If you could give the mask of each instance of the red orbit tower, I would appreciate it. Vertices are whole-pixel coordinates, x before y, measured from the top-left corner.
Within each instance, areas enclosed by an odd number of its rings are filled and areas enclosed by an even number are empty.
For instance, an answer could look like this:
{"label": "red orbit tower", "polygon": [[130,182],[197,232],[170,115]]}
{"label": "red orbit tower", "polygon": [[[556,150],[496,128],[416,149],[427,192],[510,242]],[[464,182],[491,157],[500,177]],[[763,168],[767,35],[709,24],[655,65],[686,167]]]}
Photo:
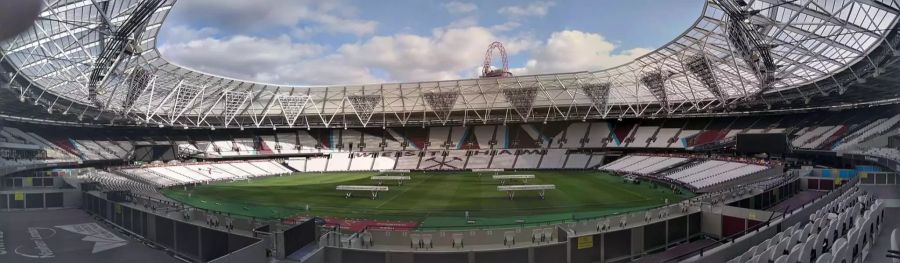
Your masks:
{"label": "red orbit tower", "polygon": [[[513,75],[509,71],[508,60],[506,51],[501,42],[492,42],[486,52],[483,64],[482,73],[482,78],[505,77],[509,77]],[[495,69],[491,70],[491,65],[492,57],[494,49],[496,49],[499,51],[502,63],[502,68]]]}

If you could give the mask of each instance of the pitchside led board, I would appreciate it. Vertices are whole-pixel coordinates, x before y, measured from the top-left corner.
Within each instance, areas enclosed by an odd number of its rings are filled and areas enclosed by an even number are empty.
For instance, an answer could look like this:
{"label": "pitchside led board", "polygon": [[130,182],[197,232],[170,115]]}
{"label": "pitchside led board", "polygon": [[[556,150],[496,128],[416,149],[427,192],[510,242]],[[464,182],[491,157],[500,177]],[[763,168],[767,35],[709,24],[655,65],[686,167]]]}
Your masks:
{"label": "pitchside led board", "polygon": [[738,134],[736,138],[736,151],[743,153],[753,154],[764,153],[772,155],[778,155],[790,152],[789,142],[785,133],[769,133],[767,134]]}

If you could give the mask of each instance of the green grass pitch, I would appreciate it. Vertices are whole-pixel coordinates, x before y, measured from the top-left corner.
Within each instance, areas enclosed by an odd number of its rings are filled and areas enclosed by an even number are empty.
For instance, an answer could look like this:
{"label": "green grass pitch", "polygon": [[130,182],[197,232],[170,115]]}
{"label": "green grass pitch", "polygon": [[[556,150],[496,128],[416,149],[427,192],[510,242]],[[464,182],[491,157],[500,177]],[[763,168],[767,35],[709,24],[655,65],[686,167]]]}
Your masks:
{"label": "green grass pitch", "polygon": [[[655,186],[649,182],[638,184],[625,183],[620,177],[597,171],[519,171],[502,174],[533,174],[537,177],[526,184],[555,184],[557,189],[547,191],[545,200],[541,200],[536,192],[517,192],[514,200],[509,200],[505,193],[497,191],[498,182],[492,179],[493,173],[451,172],[414,172],[409,174],[413,179],[400,186],[388,181],[389,191],[380,193],[376,200],[369,199],[369,192],[358,192],[346,199],[343,192],[335,190],[336,185],[378,185],[368,177],[380,174],[375,172],[333,173],[304,173],[288,176],[263,178],[246,181],[216,183],[192,188],[176,187],[162,191],[167,196],[196,207],[244,216],[269,219],[284,218],[297,215],[322,216],[379,220],[417,220],[421,227],[455,227],[468,225],[464,219],[466,210],[477,225],[494,225],[513,224],[518,220],[533,223],[582,219],[649,208],[679,201],[692,196],[685,190],[675,195],[668,186]],[[508,182],[508,184],[522,184],[522,182]]]}

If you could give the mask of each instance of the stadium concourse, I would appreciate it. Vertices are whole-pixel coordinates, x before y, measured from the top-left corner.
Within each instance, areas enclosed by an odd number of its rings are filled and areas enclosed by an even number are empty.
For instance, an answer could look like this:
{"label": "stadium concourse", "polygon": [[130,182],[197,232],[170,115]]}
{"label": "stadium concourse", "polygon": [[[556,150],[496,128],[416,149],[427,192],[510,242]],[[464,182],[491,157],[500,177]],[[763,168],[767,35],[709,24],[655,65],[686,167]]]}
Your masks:
{"label": "stadium concourse", "polygon": [[[90,0],[22,2],[21,20],[0,9],[0,22],[18,20],[8,28],[0,27],[0,126],[0,262],[469,262],[585,263],[590,262],[712,262],[791,263],[900,262],[900,125],[899,2],[886,0],[800,1],[754,0],[705,0],[699,17],[685,31],[661,47],[616,67],[513,76],[502,42],[489,43],[481,77],[470,79],[318,86],[275,85],[220,76],[173,64],[162,57],[157,42],[170,11],[183,0]],[[499,51],[503,65],[490,65],[494,51]],[[37,5],[42,7],[35,20],[28,19]]]}

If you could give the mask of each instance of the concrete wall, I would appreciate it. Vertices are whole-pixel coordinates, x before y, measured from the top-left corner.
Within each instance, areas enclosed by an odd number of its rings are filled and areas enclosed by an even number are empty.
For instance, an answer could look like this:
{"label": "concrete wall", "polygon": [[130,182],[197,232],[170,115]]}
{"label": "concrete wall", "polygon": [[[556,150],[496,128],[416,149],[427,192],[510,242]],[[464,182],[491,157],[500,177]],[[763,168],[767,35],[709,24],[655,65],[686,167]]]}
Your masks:
{"label": "concrete wall", "polygon": [[[20,210],[41,209],[70,208],[77,208],[81,206],[81,192],[75,189],[31,188],[17,190],[8,190],[0,191],[0,211]],[[50,199],[60,197],[61,195],[61,203],[57,205],[53,205]],[[16,200],[17,197],[23,197],[23,200]],[[39,195],[41,198],[33,198]]]}
{"label": "concrete wall", "polygon": [[181,256],[195,261],[224,262],[236,262],[261,263],[268,262],[266,255],[266,243],[260,239],[223,231],[205,226],[188,220],[184,220],[179,212],[159,213],[146,209],[142,206],[129,203],[119,203],[108,201],[103,193],[91,192],[82,192],[83,209],[100,217],[118,228],[144,240],[155,244]]}
{"label": "concrete wall", "polygon": [[859,177],[860,179],[860,184],[885,185],[891,185],[900,184],[900,173],[860,173]]}
{"label": "concrete wall", "polygon": [[210,261],[216,263],[246,263],[260,262],[258,263],[269,262],[264,256],[266,254],[266,250],[265,243],[261,240],[251,245],[226,255],[217,259]]}

